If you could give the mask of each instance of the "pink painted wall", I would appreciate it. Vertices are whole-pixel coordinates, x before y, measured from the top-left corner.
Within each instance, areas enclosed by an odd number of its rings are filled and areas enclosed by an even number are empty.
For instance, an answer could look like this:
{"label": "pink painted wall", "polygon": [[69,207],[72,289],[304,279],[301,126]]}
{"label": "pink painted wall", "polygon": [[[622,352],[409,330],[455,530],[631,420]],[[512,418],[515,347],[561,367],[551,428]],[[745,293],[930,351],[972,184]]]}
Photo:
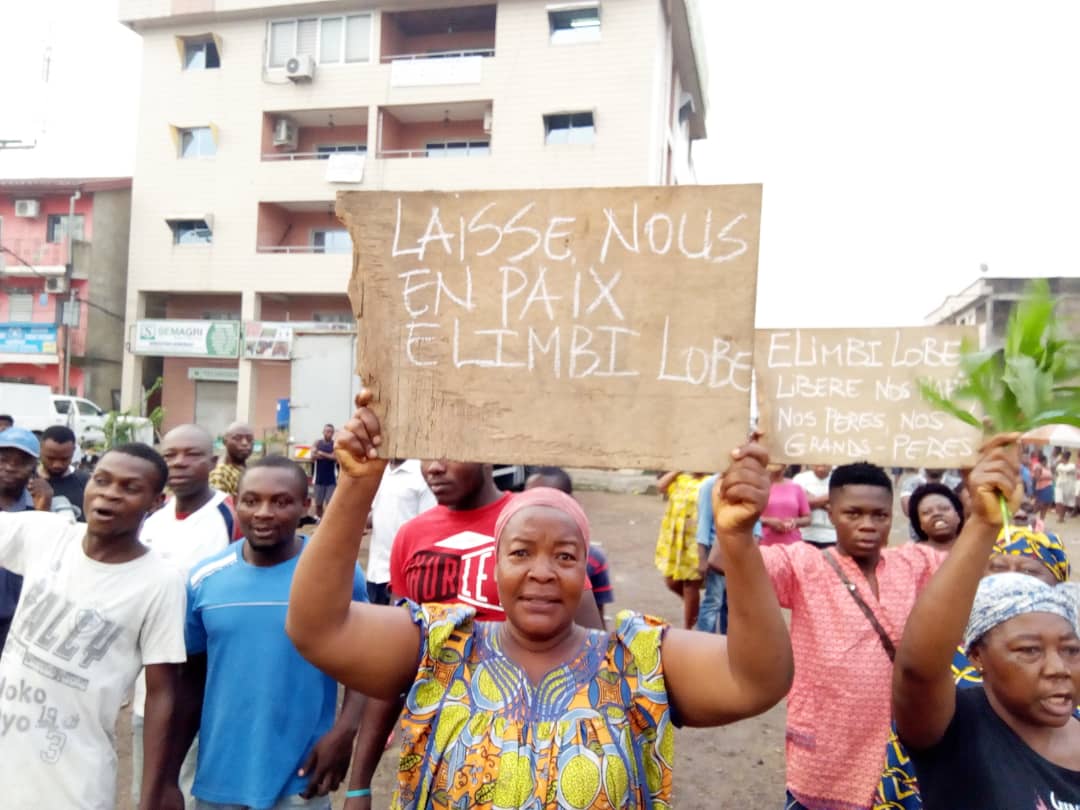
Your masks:
{"label": "pink painted wall", "polygon": [[273,146],[273,125],[275,120],[282,116],[288,117],[288,113],[267,113],[263,115],[261,143],[261,154],[287,154],[293,151],[303,153],[314,152],[316,145],[344,143],[356,143],[367,144],[367,125],[340,125],[333,127],[300,127],[297,150],[292,150]]}
{"label": "pink painted wall", "polygon": [[238,362],[198,358],[168,358],[163,358],[162,405],[165,411],[162,430],[167,431],[178,425],[192,422],[195,417],[195,381],[188,379],[188,368],[195,367],[238,368]]}
{"label": "pink painted wall", "polygon": [[[0,377],[7,379],[17,379],[38,385],[48,385],[54,393],[60,393],[60,377],[62,373],[59,364],[47,365],[36,365],[28,363],[13,363],[0,365]],[[83,370],[75,365],[70,368],[69,381],[71,387],[77,396],[84,396],[85,387]],[[110,403],[96,403],[107,409]],[[0,404],[0,411],[4,410],[1,402]]]}
{"label": "pink painted wall", "polygon": [[308,211],[294,212],[272,203],[261,203],[259,207],[259,217],[257,229],[257,249],[278,246],[302,247],[311,245],[311,230],[336,230],[344,227],[333,213]]}
{"label": "pink painted wall", "polygon": [[[66,260],[66,246],[64,242],[46,243],[48,214],[68,215],[69,211],[69,195],[24,195],[0,193],[0,241],[31,264],[44,265],[63,265]],[[75,213],[84,216],[84,240],[91,241],[93,232],[92,212],[93,204],[93,193],[85,193],[75,203]],[[40,212],[37,218],[16,217],[14,213],[15,201],[24,198],[38,199],[40,203]],[[14,258],[9,255],[5,261],[14,262]]]}
{"label": "pink painted wall", "polygon": [[347,295],[340,296],[302,296],[292,297],[287,301],[281,301],[264,298],[261,307],[262,320],[269,321],[311,321],[315,313],[351,312],[351,307]]}
{"label": "pink painted wall", "polygon": [[317,146],[326,145],[359,143],[363,145],[367,145],[367,127],[363,125],[353,126],[317,127],[302,127],[299,132],[298,145],[297,151],[302,153],[315,152]]}
{"label": "pink painted wall", "polygon": [[[437,142],[471,140],[490,140],[490,134],[483,132],[483,120],[415,123],[405,124],[401,123],[388,111],[384,111],[383,143],[381,148],[385,150],[423,150],[428,142]],[[386,125],[392,121],[391,126]]]}

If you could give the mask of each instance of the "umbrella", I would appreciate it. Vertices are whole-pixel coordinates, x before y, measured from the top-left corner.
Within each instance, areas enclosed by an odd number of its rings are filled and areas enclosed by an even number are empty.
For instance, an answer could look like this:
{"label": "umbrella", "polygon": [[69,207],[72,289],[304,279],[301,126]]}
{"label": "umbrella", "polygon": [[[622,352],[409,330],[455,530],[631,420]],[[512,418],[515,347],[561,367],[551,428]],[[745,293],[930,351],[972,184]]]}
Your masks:
{"label": "umbrella", "polygon": [[1080,448],[1080,429],[1067,425],[1047,425],[1032,430],[1022,436],[1023,441],[1034,444],[1061,447]]}

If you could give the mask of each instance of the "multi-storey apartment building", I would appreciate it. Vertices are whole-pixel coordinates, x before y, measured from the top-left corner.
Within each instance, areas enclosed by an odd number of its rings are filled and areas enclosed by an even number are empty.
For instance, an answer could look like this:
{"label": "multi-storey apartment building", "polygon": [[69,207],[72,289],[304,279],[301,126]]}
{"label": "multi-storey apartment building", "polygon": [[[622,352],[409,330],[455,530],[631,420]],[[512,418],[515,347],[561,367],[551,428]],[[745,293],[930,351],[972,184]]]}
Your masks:
{"label": "multi-storey apartment building", "polygon": [[131,188],[131,178],[48,178],[0,180],[0,381],[49,385],[54,392],[83,395],[107,409],[118,406],[120,398]]}
{"label": "multi-storey apartment building", "polygon": [[[983,276],[957,294],[948,296],[926,319],[930,325],[963,325],[976,327],[980,346],[995,349],[1002,346],[1010,317],[1017,303],[1021,300],[1031,280],[1026,278]],[[1074,335],[1080,332],[1080,277],[1048,277],[1047,281],[1057,306],[1056,315]]]}
{"label": "multi-storey apartment building", "polygon": [[691,0],[602,0],[591,2],[545,2],[541,0],[362,0],[294,3],[286,0],[120,0],[120,18],[142,35],[144,46],[127,308],[129,347],[124,366],[124,401],[136,403],[140,389],[162,375],[166,426],[194,419],[216,430],[237,417],[251,421],[257,432],[276,424],[283,399],[319,424],[346,416],[349,402],[328,404],[321,380],[349,375],[350,358],[338,359],[331,338],[356,326],[345,293],[351,268],[350,238],[332,212],[338,190],[399,190],[651,185],[692,182],[690,142],[705,135],[704,60]]}

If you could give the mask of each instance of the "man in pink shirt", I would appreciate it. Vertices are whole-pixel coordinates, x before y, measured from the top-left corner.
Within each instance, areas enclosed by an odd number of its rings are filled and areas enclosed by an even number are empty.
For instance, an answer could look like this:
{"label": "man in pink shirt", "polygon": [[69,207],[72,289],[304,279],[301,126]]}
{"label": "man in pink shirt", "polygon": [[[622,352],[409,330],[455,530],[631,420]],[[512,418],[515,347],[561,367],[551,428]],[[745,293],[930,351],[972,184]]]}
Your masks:
{"label": "man in pink shirt", "polygon": [[[831,475],[828,511],[837,531],[837,547],[823,551],[804,542],[761,549],[781,606],[792,610],[790,629],[796,667],[794,683],[788,697],[786,744],[788,810],[864,810],[872,806],[872,797],[882,769],[885,744],[889,736],[892,659],[917,596],[944,557],[923,543],[885,550],[892,525],[893,493],[890,476],[876,465],[861,463],[838,467]],[[709,564],[722,569],[722,561],[714,551]]]}

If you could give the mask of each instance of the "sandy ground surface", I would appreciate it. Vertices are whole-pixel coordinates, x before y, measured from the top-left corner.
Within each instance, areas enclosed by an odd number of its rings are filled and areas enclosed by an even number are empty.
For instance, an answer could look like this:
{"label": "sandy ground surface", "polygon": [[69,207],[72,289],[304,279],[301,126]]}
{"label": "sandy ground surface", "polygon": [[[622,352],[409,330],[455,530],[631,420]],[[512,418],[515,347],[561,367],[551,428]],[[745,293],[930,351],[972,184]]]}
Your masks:
{"label": "sandy ground surface", "polygon": [[[784,789],[784,708],[782,704],[762,716],[718,729],[684,729],[677,732],[674,805],[678,810],[760,808],[782,808]],[[591,519],[594,537],[608,552],[616,601],[607,611],[610,618],[618,609],[629,608],[656,615],[676,623],[681,622],[681,602],[665,589],[652,560],[663,506],[658,497],[589,492],[579,495]],[[120,758],[120,810],[131,810],[128,792],[130,781],[130,724],[126,710],[117,729]],[[388,808],[397,762],[396,751],[390,750],[383,758],[373,786],[375,808]],[[1063,526],[1072,559],[1080,559],[1080,520],[1074,519]],[[893,543],[906,541],[907,523],[898,518],[894,527]],[[335,798],[334,809],[342,807],[343,789]],[[1059,530],[1055,517],[1048,520],[1050,530]],[[238,729],[238,744],[242,744],[242,732]]]}

